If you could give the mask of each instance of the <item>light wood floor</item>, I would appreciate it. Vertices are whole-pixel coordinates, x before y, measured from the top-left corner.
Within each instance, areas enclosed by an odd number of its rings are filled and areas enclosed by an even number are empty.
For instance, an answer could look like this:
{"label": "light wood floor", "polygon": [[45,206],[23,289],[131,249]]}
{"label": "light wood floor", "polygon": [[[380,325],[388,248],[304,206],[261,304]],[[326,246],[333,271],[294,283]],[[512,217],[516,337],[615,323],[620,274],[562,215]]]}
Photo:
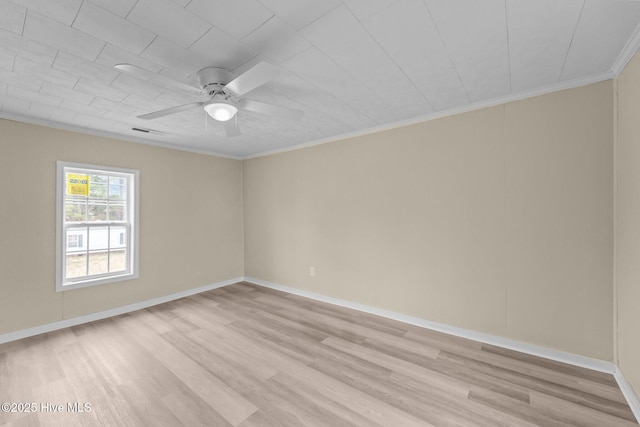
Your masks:
{"label": "light wood floor", "polygon": [[[638,426],[612,376],[441,334],[382,318],[247,284],[241,283],[144,310],[6,344],[0,346],[0,402],[37,403],[36,413],[0,413],[0,425],[23,426],[146,426],[348,426],[616,426]],[[67,403],[90,404],[90,412],[74,413],[68,411]],[[55,405],[63,405],[64,413],[45,412]]]}

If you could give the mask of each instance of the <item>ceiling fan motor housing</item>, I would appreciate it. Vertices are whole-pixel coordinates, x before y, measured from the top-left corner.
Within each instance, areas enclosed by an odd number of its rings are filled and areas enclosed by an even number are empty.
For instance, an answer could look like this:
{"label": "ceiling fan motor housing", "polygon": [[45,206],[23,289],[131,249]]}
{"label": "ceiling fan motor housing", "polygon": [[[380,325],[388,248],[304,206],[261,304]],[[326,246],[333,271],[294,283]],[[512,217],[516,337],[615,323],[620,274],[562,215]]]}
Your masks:
{"label": "ceiling fan motor housing", "polygon": [[222,68],[214,67],[209,67],[201,70],[196,74],[203,90],[207,91],[208,95],[213,95],[217,92],[220,92],[224,90],[224,86],[232,80],[233,76],[229,71]]}

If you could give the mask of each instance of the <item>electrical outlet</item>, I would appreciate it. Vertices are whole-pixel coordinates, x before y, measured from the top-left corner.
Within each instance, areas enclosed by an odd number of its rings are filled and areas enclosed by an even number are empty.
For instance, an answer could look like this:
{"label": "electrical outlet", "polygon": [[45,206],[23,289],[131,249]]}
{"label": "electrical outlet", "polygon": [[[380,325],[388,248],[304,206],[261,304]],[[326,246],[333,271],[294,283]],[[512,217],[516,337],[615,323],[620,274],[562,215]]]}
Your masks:
{"label": "electrical outlet", "polygon": [[309,270],[309,275],[312,277],[316,276],[315,275],[315,267],[311,266]]}

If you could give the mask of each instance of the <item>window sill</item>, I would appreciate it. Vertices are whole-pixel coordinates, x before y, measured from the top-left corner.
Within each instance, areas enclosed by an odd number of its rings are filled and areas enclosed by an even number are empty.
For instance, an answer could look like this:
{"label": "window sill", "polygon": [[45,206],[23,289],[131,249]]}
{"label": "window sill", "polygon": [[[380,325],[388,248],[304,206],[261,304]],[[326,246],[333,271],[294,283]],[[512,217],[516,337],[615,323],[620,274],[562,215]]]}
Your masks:
{"label": "window sill", "polygon": [[71,290],[112,283],[136,279],[140,276],[136,273],[129,273],[125,274],[106,277],[97,278],[89,280],[85,280],[76,282],[58,283],[56,285],[56,292],[68,291]]}

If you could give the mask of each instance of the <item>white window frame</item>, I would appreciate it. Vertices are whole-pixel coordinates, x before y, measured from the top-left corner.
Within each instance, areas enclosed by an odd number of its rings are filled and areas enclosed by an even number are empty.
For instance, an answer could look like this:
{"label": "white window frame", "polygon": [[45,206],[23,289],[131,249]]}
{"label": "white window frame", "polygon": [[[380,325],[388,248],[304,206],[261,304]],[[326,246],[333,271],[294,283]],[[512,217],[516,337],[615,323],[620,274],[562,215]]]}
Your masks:
{"label": "white window frame", "polygon": [[[139,277],[139,171],[130,169],[101,166],[61,161],[57,161],[56,200],[56,288],[57,292],[134,279]],[[129,231],[127,240],[128,269],[123,272],[106,273],[70,280],[65,280],[65,275],[67,246],[66,241],[65,206],[66,186],[65,173],[66,169],[78,170],[75,172],[99,174],[101,173],[126,175],[129,179],[129,183],[127,191],[127,220],[125,224]],[[122,226],[122,222],[103,221],[98,224],[91,223],[79,224],[86,225],[88,231],[91,227]],[[89,239],[85,244],[89,245]]]}

